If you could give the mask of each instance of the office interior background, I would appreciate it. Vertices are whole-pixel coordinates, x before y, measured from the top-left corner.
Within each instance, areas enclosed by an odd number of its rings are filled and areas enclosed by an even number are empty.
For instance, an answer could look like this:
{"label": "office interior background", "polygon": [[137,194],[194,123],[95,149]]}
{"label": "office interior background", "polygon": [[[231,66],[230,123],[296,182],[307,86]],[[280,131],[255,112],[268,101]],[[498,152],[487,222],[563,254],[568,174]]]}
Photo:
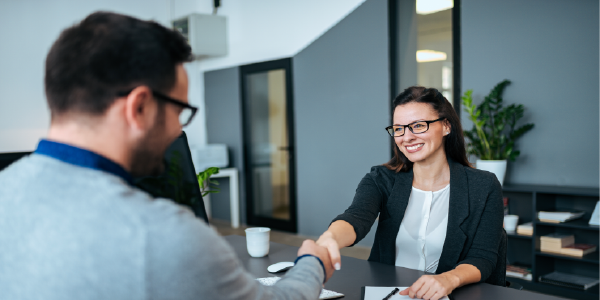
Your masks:
{"label": "office interior background", "polygon": [[[219,142],[228,146],[230,166],[240,170],[240,206],[242,223],[248,223],[248,211],[261,208],[255,202],[251,208],[247,198],[248,159],[260,160],[259,155],[253,158],[244,153],[245,140],[267,138],[245,132],[252,126],[250,110],[248,98],[276,92],[289,100],[279,121],[292,125],[282,129],[278,138],[293,144],[293,163],[279,171],[290,175],[282,181],[292,184],[293,199],[280,200],[294,205],[292,217],[289,211],[275,218],[294,219],[294,231],[302,235],[317,236],[325,230],[331,220],[351,203],[358,181],[374,166],[390,160],[391,139],[383,129],[390,124],[390,105],[392,97],[406,87],[416,84],[437,87],[456,106],[462,93],[472,88],[475,102],[479,103],[495,84],[505,79],[512,80],[504,95],[506,104],[521,103],[526,109],[522,123],[534,123],[536,127],[516,143],[521,154],[515,162],[509,162],[505,184],[524,184],[599,189],[599,175],[599,5],[597,0],[455,0],[452,9],[428,14],[417,13],[415,1],[359,0],[313,0],[291,1],[265,0],[223,0],[216,14],[227,18],[227,54],[199,59],[186,65],[190,81],[189,101],[200,108],[200,114],[186,130],[192,149]],[[168,27],[174,20],[193,13],[213,14],[213,0],[52,0],[1,0],[0,6],[0,88],[0,152],[32,151],[49,126],[49,113],[44,99],[43,72],[45,55],[61,31],[96,10],[108,10],[156,21]],[[214,218],[229,220],[228,180],[221,180],[221,193],[211,195],[211,213]],[[267,62],[289,62],[284,74],[269,71]],[[435,61],[417,61],[414,54],[419,50],[435,50],[428,53]],[[290,80],[282,89],[269,89],[269,84]],[[464,130],[472,126],[465,113],[460,112]],[[372,245],[374,229],[361,245]],[[276,104],[264,102],[261,109],[271,109]],[[265,159],[286,159],[271,155]],[[256,73],[252,68],[268,68]]]}

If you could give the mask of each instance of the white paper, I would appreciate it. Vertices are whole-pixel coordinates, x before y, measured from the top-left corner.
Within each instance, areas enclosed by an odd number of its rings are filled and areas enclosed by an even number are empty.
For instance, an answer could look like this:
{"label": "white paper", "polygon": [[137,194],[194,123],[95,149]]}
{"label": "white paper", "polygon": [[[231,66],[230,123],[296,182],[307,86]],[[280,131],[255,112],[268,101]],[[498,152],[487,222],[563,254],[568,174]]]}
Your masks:
{"label": "white paper", "polygon": [[600,201],[598,201],[596,205],[592,215],[589,222],[590,225],[600,225],[600,205]]}
{"label": "white paper", "polygon": [[[389,294],[395,287],[383,287],[365,286],[365,295],[364,300],[381,300]],[[388,299],[390,300],[413,300],[408,295],[404,296],[397,293]],[[401,291],[409,287],[396,287]],[[450,299],[446,296],[439,299],[441,300],[448,300]]]}

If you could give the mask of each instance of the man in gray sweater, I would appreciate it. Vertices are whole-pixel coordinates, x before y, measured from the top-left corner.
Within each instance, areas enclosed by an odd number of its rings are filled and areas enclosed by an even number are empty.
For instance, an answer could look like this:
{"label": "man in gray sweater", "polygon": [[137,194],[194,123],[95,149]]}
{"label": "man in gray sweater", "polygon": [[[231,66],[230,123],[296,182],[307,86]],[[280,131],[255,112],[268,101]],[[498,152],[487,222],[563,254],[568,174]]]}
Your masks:
{"label": "man in gray sweater", "polygon": [[327,251],[308,239],[300,248],[296,266],[273,287],[262,286],[244,270],[230,246],[189,210],[165,199],[155,199],[132,185],[132,176],[159,174],[164,168],[162,158],[168,145],[178,137],[182,128],[190,122],[197,110],[188,103],[188,78],[182,64],[190,59],[191,50],[181,35],[158,24],[117,14],[100,12],[92,14],[79,23],[65,30],[51,48],[46,60],[45,79],[46,96],[51,113],[51,124],[47,139],[42,140],[33,154],[18,161],[0,173],[0,299],[75,299],[79,300],[106,299],[317,299],[324,281],[334,272]]}

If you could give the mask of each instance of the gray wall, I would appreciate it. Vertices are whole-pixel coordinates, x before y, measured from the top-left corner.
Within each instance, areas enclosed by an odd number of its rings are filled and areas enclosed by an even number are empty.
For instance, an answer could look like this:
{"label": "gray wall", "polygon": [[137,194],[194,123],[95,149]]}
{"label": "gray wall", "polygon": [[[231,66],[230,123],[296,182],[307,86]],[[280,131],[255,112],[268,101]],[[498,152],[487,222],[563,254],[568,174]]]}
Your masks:
{"label": "gray wall", "polygon": [[[238,169],[240,173],[240,214],[241,222],[245,223],[246,217],[245,210],[246,212],[245,182],[243,174],[244,170],[243,160],[242,125],[242,115],[241,111],[239,70],[238,66],[204,73],[205,99],[207,130],[207,140],[208,144],[219,143],[228,145],[230,167],[234,167]],[[218,179],[221,191],[222,192],[210,195],[211,199],[211,207],[212,217],[223,220],[230,220],[229,179]]]}
{"label": "gray wall", "polygon": [[[294,102],[296,130],[297,155],[298,225],[300,235],[318,236],[326,230],[331,220],[346,209],[352,201],[356,187],[363,176],[370,171],[371,166],[382,164],[390,158],[390,139],[384,129],[389,123],[389,90],[387,0],[368,0],[335,26],[293,58]],[[362,243],[371,246],[373,234]]]}
{"label": "gray wall", "polygon": [[[515,162],[509,163],[506,183],[599,187],[599,181],[599,25],[599,5],[597,0],[503,0],[463,0],[461,10],[462,26],[462,91],[473,88],[475,102],[479,103],[495,84],[504,79],[513,81],[505,91],[505,102],[510,103],[522,103],[526,108],[525,122],[535,122],[535,128],[516,143],[521,155]],[[472,127],[465,113],[461,113],[465,128]]]}

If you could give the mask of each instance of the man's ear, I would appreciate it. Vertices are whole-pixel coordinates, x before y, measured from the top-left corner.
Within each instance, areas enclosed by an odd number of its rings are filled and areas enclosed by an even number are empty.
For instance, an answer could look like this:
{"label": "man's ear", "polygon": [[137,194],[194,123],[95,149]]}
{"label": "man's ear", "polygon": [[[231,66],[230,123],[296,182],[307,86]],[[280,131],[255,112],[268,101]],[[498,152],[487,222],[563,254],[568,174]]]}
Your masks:
{"label": "man's ear", "polygon": [[131,129],[144,131],[153,126],[157,109],[156,103],[152,99],[152,90],[146,86],[139,86],[131,91],[126,98],[125,113],[125,117],[128,125]]}

